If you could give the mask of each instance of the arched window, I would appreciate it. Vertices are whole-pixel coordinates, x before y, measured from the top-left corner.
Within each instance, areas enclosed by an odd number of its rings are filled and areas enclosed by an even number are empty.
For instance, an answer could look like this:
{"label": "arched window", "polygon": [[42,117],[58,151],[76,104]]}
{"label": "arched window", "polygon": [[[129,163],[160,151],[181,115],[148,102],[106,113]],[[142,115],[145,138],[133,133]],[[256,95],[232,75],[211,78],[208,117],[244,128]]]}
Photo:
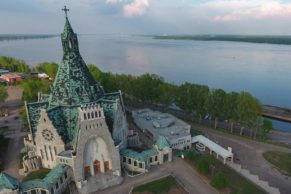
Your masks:
{"label": "arched window", "polygon": [[87,118],[87,116],[85,112],[84,114],[84,120],[88,119]]}
{"label": "arched window", "polygon": [[48,154],[47,147],[48,146],[44,145],[45,154],[46,156],[46,160],[50,160],[48,158]]}
{"label": "arched window", "polygon": [[68,41],[69,45],[68,45],[71,50],[72,46],[72,40],[70,40]]}
{"label": "arched window", "polygon": [[54,147],[55,157],[57,154],[57,150],[55,146]]}
{"label": "arched window", "polygon": [[51,146],[49,146],[49,150],[52,162],[53,160],[54,162],[54,159],[52,151]]}
{"label": "arched window", "polygon": [[90,118],[90,113],[87,113],[87,116],[89,120]]}
{"label": "arched window", "polygon": [[94,113],[92,111],[91,116],[91,118],[94,118]]}
{"label": "arched window", "polygon": [[41,158],[44,159],[43,152],[43,151],[44,150],[40,149],[41,154]]}

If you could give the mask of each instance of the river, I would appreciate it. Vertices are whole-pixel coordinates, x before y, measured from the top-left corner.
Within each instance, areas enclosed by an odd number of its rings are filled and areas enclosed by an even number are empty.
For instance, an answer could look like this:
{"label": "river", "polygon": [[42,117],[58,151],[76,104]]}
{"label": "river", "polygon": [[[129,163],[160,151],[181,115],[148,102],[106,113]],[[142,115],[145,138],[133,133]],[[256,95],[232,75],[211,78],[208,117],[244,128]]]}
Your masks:
{"label": "river", "polygon": [[[285,45],[263,44],[236,42],[212,41],[198,41],[156,40],[149,37],[118,35],[79,35],[80,51],[84,59],[87,64],[92,63],[96,65],[103,71],[110,71],[116,73],[124,73],[128,74],[139,75],[147,72],[162,75],[167,81],[179,84],[186,81],[194,83],[203,84],[207,85],[212,88],[221,88],[227,91],[246,91],[250,92],[259,99],[262,103],[291,108],[291,66],[291,45]],[[4,55],[22,59],[32,66],[45,61],[60,62],[62,55],[62,51],[60,37],[53,38],[5,41],[0,41],[0,55]],[[275,121],[274,123],[275,127],[284,130],[291,131],[291,124]]]}

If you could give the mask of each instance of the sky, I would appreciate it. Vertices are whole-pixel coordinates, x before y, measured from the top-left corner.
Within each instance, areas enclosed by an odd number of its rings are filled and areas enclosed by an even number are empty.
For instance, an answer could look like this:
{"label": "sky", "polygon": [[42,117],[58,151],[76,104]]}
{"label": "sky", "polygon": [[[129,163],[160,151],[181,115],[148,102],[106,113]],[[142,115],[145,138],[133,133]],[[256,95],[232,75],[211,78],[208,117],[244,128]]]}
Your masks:
{"label": "sky", "polygon": [[76,32],[80,34],[230,34],[253,35],[291,35],[291,0],[0,0],[0,34],[58,34],[62,31],[64,23],[64,14],[61,10],[65,4],[70,10],[68,14],[72,25]]}

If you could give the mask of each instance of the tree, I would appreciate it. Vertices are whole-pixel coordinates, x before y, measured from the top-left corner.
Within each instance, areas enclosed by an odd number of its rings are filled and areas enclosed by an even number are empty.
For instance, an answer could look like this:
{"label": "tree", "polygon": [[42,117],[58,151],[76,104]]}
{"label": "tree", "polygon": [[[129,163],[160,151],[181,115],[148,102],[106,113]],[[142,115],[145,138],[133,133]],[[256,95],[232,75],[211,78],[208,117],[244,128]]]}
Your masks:
{"label": "tree", "polygon": [[0,105],[5,102],[5,101],[8,96],[7,88],[5,86],[1,85],[0,86]]}
{"label": "tree", "polygon": [[181,108],[186,112],[192,112],[193,110],[193,106],[192,104],[195,100],[192,99],[192,95],[193,91],[192,88],[192,84],[187,82],[179,86],[178,90],[177,99],[177,105]]}
{"label": "tree", "polygon": [[20,72],[22,73],[29,72],[29,67],[24,61],[15,59],[10,57],[2,56],[0,56],[0,68],[10,70],[8,71],[16,72]]}
{"label": "tree", "polygon": [[263,124],[264,119],[260,116],[258,116],[253,123],[253,127],[251,127],[255,129],[253,129],[254,133],[254,139],[258,138],[257,137],[257,133],[260,131],[261,131]]}
{"label": "tree", "polygon": [[22,100],[30,102],[36,101],[38,97],[38,93],[40,92],[44,93],[48,93],[49,91],[49,87],[50,83],[46,80],[41,80],[32,77],[27,79],[21,83],[21,87],[23,88],[23,93]]}
{"label": "tree", "polygon": [[54,63],[43,62],[45,63],[38,64],[33,70],[39,73],[45,73],[50,77],[53,79],[56,77],[57,72],[58,68],[58,64]]}
{"label": "tree", "polygon": [[205,159],[201,159],[198,163],[198,169],[202,174],[207,175],[210,173],[210,163],[209,161]]}
{"label": "tree", "polygon": [[196,85],[197,89],[196,108],[196,112],[199,116],[199,120],[200,122],[203,115],[204,117],[207,113],[207,106],[206,108],[207,98],[208,96],[210,91],[208,87],[209,86],[200,85]]}
{"label": "tree", "polygon": [[220,89],[215,89],[210,92],[207,101],[207,108],[208,112],[211,116],[215,118],[214,128],[216,129],[219,117],[220,119],[224,119],[226,116],[226,93],[224,90]]}
{"label": "tree", "polygon": [[159,85],[158,89],[159,91],[159,95],[158,102],[163,104],[167,106],[168,106],[175,102],[177,98],[178,87],[176,85],[167,83],[163,83]]}
{"label": "tree", "polygon": [[227,93],[226,98],[226,109],[225,107],[226,113],[226,117],[230,122],[230,128],[232,134],[233,130],[234,123],[238,122],[239,118],[238,117],[238,112],[237,99],[239,94],[235,92],[230,92],[232,93]]}
{"label": "tree", "polygon": [[159,96],[160,95],[159,86],[164,83],[164,78],[158,75],[154,74],[144,74],[136,78],[133,86],[134,96],[141,100],[151,102],[158,102]]}
{"label": "tree", "polygon": [[100,82],[101,80],[102,73],[101,70],[94,65],[92,64],[88,64],[87,66],[89,70],[89,71],[95,80],[96,81]]}
{"label": "tree", "polygon": [[266,133],[267,135],[272,129],[273,131],[273,124],[271,120],[267,119],[263,119],[262,132],[263,137],[265,137]]}
{"label": "tree", "polygon": [[238,117],[241,124],[240,135],[243,135],[244,129],[247,125],[252,123],[253,122],[257,119],[257,117],[261,115],[262,109],[260,102],[248,92],[241,92],[237,98],[238,112]]}
{"label": "tree", "polygon": [[212,177],[211,183],[215,188],[222,189],[226,187],[227,181],[225,176],[222,172],[218,172],[218,174],[217,172],[213,178]]}

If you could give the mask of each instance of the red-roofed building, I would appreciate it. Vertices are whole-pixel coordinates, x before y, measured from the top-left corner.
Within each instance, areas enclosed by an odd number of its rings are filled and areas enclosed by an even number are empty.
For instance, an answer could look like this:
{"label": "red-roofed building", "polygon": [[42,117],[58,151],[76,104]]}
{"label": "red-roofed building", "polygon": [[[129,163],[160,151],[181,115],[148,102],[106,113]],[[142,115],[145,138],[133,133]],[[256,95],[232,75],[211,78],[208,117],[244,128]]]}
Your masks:
{"label": "red-roofed building", "polygon": [[20,75],[13,73],[6,73],[8,74],[3,74],[0,76],[0,80],[1,79],[7,82],[13,82],[22,80],[22,77]]}

